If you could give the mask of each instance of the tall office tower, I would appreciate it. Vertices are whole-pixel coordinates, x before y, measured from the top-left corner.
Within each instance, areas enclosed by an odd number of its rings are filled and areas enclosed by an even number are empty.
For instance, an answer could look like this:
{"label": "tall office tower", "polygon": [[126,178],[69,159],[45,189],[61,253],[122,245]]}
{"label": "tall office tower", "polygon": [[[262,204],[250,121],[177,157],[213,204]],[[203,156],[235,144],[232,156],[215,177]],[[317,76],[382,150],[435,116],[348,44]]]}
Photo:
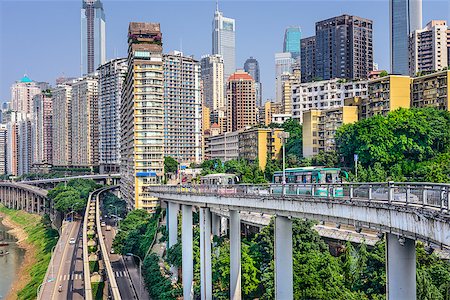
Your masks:
{"label": "tall office tower", "polygon": [[8,149],[7,146],[7,125],[5,124],[0,124],[0,175],[4,175],[7,174],[7,170],[6,157]]}
{"label": "tall office tower", "polygon": [[202,155],[202,116],[200,88],[200,66],[199,62],[191,57],[183,56],[183,52],[174,51],[163,56],[164,76],[164,152],[165,156],[171,156],[179,162],[188,164],[193,163],[200,163]]}
{"label": "tall office tower", "polygon": [[235,71],[235,20],[233,19],[224,17],[222,12],[219,11],[218,6],[215,11],[214,18],[212,24],[212,54],[218,54],[223,57],[224,69],[224,82],[226,82],[231,74]]}
{"label": "tall office tower", "polygon": [[122,90],[125,77],[127,70],[127,62],[126,58],[117,58],[109,61],[98,68],[99,78],[99,165],[100,173],[115,173],[119,172],[120,160],[120,108],[122,96]]}
{"label": "tall office tower", "polygon": [[413,76],[419,72],[427,72],[440,70],[448,67],[447,36],[447,31],[448,29],[446,21],[442,20],[433,20],[428,23],[424,29],[416,30],[411,33],[409,46],[410,56],[410,60],[409,64],[410,70],[410,75]]}
{"label": "tall office tower", "polygon": [[33,155],[33,166],[36,168],[47,167],[52,164],[52,118],[53,114],[52,107],[52,96],[50,92],[43,92],[33,97],[32,131]]}
{"label": "tall office tower", "polygon": [[73,82],[66,82],[66,83],[58,85],[52,91],[52,108],[53,112],[52,123],[52,158],[54,166],[65,167],[71,166],[72,160],[71,158],[72,154],[72,127],[71,122],[72,116],[71,109],[72,87]]}
{"label": "tall office tower", "polygon": [[276,53],[275,56],[275,76],[276,84],[275,83],[276,91],[276,96],[275,101],[277,102],[281,102],[282,100],[282,93],[283,75],[290,74],[292,73],[292,67],[296,61],[292,58],[292,54],[290,52],[286,52],[284,53]]}
{"label": "tall office tower", "polygon": [[284,36],[283,48],[283,52],[290,52],[293,58],[297,60],[298,57],[300,57],[301,49],[300,43],[301,39],[301,31],[300,27],[296,26],[291,26],[287,28],[286,28]]}
{"label": "tall office tower", "polygon": [[16,176],[20,176],[30,172],[32,159],[31,123],[29,114],[12,111],[11,114],[11,120],[7,124],[7,138],[6,142],[7,146],[7,173]]}
{"label": "tall office tower", "polygon": [[345,15],[335,17],[317,22],[316,23],[316,77],[326,80],[334,78],[361,79],[367,78],[369,72],[373,70],[373,56],[372,29],[373,21],[355,16]]}
{"label": "tall office tower", "polygon": [[259,64],[258,62],[255,58],[251,57],[245,61],[244,66],[244,71],[250,74],[255,81],[255,89],[257,106],[261,107],[263,106],[262,99],[262,85],[260,81],[260,73]]}
{"label": "tall office tower", "polygon": [[248,126],[252,126],[257,124],[258,120],[257,116],[258,112],[256,104],[254,81],[252,77],[247,72],[239,70],[231,75],[227,83],[227,131],[230,132],[242,129]]}
{"label": "tall office tower", "polygon": [[105,15],[102,2],[99,0],[83,0],[81,12],[81,69],[82,75],[93,73],[97,67],[105,62],[106,58]]}
{"label": "tall office tower", "polygon": [[409,75],[409,37],[412,32],[416,30],[420,30],[422,27],[422,0],[389,0],[390,16],[390,69],[392,74],[405,75]]}
{"label": "tall office tower", "polygon": [[32,101],[33,97],[41,92],[41,90],[38,84],[30,79],[28,76],[24,75],[22,79],[14,83],[11,87],[11,109],[14,111],[26,114],[30,114],[32,110]]}
{"label": "tall office tower", "polygon": [[311,82],[315,78],[316,66],[316,58],[315,60],[316,52],[316,36],[306,37],[308,38],[301,39],[301,64],[300,62],[301,70],[301,82],[305,83],[306,82]]}
{"label": "tall office tower", "polygon": [[72,84],[71,107],[71,161],[73,167],[90,168],[93,172],[98,166],[98,126],[99,122],[98,117],[98,77],[95,73],[81,78]]}
{"label": "tall office tower", "polygon": [[204,104],[212,111],[220,109],[225,107],[224,86],[224,77],[223,73],[224,68],[223,59],[221,55],[208,55],[202,57],[200,62],[201,66],[201,79],[203,83],[203,94]]}
{"label": "tall office tower", "polygon": [[121,177],[120,190],[122,195],[127,201],[130,207],[145,209],[153,213],[158,205],[158,200],[150,196],[147,190],[148,186],[161,183],[164,175],[164,87],[163,82],[164,76],[162,56],[162,36],[159,23],[137,23],[133,22],[129,24],[128,39],[128,70],[124,83],[121,107],[121,162],[120,169]]}

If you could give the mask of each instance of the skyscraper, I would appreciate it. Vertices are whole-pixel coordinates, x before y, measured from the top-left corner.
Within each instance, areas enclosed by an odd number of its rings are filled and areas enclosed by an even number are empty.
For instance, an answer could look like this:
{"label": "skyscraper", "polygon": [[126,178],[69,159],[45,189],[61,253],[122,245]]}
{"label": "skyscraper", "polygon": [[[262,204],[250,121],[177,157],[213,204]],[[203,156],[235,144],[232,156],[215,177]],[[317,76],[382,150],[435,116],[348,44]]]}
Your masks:
{"label": "skyscraper", "polygon": [[235,19],[227,18],[223,16],[222,12],[220,12],[217,5],[212,24],[212,54],[218,54],[223,57],[224,69],[224,82],[226,82],[231,74],[235,71]]}
{"label": "skyscraper", "polygon": [[98,77],[95,73],[81,78],[72,85],[71,106],[71,158],[72,166],[76,167],[89,168],[93,171],[98,165],[98,81]]}
{"label": "skyscraper", "polygon": [[210,55],[201,57],[201,79],[203,83],[203,94],[204,104],[212,111],[220,109],[225,107],[224,79],[223,70],[224,66],[223,63],[223,59],[221,55]]}
{"label": "skyscraper", "polygon": [[292,67],[296,61],[292,58],[292,54],[290,52],[286,52],[284,53],[275,53],[275,74],[276,86],[275,84],[276,92],[276,96],[275,101],[277,102],[281,102],[282,100],[282,83],[283,85],[282,76],[284,75],[291,74],[292,72]]}
{"label": "skyscraper", "polygon": [[5,124],[1,124],[0,122],[0,175],[3,175],[7,173],[7,163],[6,165],[7,157],[7,137],[7,125]]}
{"label": "skyscraper", "polygon": [[308,38],[301,39],[301,64],[300,62],[301,70],[301,82],[311,82],[315,77],[316,66],[315,53],[316,40],[315,36],[307,37]]}
{"label": "skyscraper", "polygon": [[33,97],[41,92],[41,89],[37,83],[29,78],[27,75],[24,75],[23,78],[15,82],[11,87],[11,110],[25,114],[30,114],[32,111],[32,101]]}
{"label": "skyscraper", "polygon": [[159,23],[142,23],[130,22],[128,33],[128,69],[125,79],[121,104],[121,138],[120,142],[121,152],[121,161],[120,170],[121,176],[120,189],[122,196],[128,203],[129,207],[145,209],[154,213],[159,201],[155,198],[150,196],[147,190],[148,186],[161,183],[164,175],[164,81],[162,50],[162,36]]}
{"label": "skyscraper", "polygon": [[187,164],[194,163],[200,163],[202,156],[202,116],[200,88],[200,63],[191,57],[184,56],[182,52],[176,51],[163,55],[164,67],[164,106],[165,110],[164,117],[164,152],[165,156],[171,156],[179,162]]}
{"label": "skyscraper", "polygon": [[257,124],[257,112],[254,82],[253,78],[247,73],[241,70],[238,70],[230,76],[227,85],[227,131],[230,132],[242,129],[248,126],[252,126]]}
{"label": "skyscraper", "polygon": [[369,72],[373,70],[373,49],[372,26],[372,21],[367,19],[349,15],[342,15],[317,22],[316,23],[316,42],[315,46],[316,52],[315,56],[316,64],[316,77],[326,80],[334,78],[361,79],[367,78]]}
{"label": "skyscraper", "polygon": [[72,87],[73,81],[72,81],[57,85],[57,87],[52,90],[52,108],[53,112],[52,123],[52,158],[54,166],[66,167],[71,166],[72,144],[71,121],[72,116],[71,109]]}
{"label": "skyscraper", "polygon": [[407,75],[409,74],[409,36],[414,30],[418,30],[422,28],[422,0],[389,0],[390,16],[390,56],[391,62],[390,66],[392,74]]}
{"label": "skyscraper", "polygon": [[52,164],[52,118],[53,114],[52,109],[52,96],[50,92],[43,92],[33,97],[32,131],[33,155],[33,166],[37,168],[44,167]]}
{"label": "skyscraper", "polygon": [[244,71],[250,74],[255,81],[256,102],[259,107],[263,106],[262,99],[262,85],[260,81],[260,73],[259,64],[258,62],[255,58],[251,57],[245,61],[244,66]]}
{"label": "skyscraper", "polygon": [[32,160],[32,141],[31,122],[28,115],[20,112],[12,111],[11,114],[11,119],[7,124],[6,128],[7,132],[7,137],[6,141],[7,147],[7,173],[16,176],[20,176],[30,172]]}
{"label": "skyscraper", "polygon": [[109,61],[102,65],[98,68],[99,78],[99,161],[100,173],[110,173],[119,171],[120,159],[120,108],[122,96],[122,92],[123,84],[127,70],[127,63],[126,58],[117,58]]}
{"label": "skyscraper", "polygon": [[445,20],[433,20],[428,23],[424,29],[413,31],[410,36],[410,43],[409,47],[410,55],[410,60],[409,64],[410,70],[410,75],[413,76],[420,72],[427,72],[440,70],[447,67],[449,64],[447,49],[447,32],[448,28]]}
{"label": "skyscraper", "polygon": [[105,19],[105,15],[102,2],[99,0],[83,0],[81,12],[81,69],[82,75],[86,74],[93,73],[97,67],[105,62],[106,58]]}
{"label": "skyscraper", "polygon": [[287,28],[286,28],[284,36],[283,48],[283,52],[289,52],[292,54],[292,58],[296,59],[300,56],[301,50],[300,44],[301,36],[301,32],[300,27],[296,26],[291,26]]}

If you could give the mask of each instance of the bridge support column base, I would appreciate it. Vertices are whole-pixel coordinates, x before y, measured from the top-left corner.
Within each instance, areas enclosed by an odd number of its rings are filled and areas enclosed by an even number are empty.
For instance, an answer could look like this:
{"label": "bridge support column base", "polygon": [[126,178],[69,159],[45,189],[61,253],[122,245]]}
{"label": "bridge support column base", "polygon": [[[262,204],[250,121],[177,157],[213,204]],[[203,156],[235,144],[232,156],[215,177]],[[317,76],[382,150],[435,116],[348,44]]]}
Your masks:
{"label": "bridge support column base", "polygon": [[[168,202],[167,209],[167,221],[168,227],[167,225],[168,233],[168,244],[169,248],[176,244],[178,241],[178,217],[179,205],[175,203],[171,202]],[[174,279],[178,280],[178,268],[173,266],[171,266],[171,272]]]}
{"label": "bridge support column base", "polygon": [[386,236],[386,252],[387,294],[387,300],[406,299],[416,299],[416,262],[415,241],[407,238],[401,238],[401,242],[399,242],[399,237],[396,235],[388,233]]}
{"label": "bridge support column base", "polygon": [[230,299],[235,300],[241,300],[241,243],[240,220],[240,216],[238,211],[231,210],[229,211],[230,217]]}
{"label": "bridge support column base", "polygon": [[194,295],[193,294],[193,243],[192,210],[192,205],[182,205],[182,261],[183,299],[193,299]]}
{"label": "bridge support column base", "polygon": [[211,213],[209,208],[200,208],[200,259],[201,293],[201,299],[204,300],[212,299],[212,274],[211,251]]}
{"label": "bridge support column base", "polygon": [[274,250],[275,262],[275,299],[293,299],[293,261],[292,238],[292,221],[286,217],[278,216],[275,219],[275,246]]}

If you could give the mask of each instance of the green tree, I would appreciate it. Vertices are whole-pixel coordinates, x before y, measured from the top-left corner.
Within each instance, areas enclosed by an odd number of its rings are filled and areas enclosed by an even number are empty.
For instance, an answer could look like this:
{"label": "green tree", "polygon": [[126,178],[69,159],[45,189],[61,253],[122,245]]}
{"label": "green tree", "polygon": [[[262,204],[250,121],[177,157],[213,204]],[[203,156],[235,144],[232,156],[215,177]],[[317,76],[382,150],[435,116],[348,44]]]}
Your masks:
{"label": "green tree", "polygon": [[168,156],[164,157],[164,170],[165,174],[170,173],[175,173],[177,172],[179,163],[172,157],[171,156]]}

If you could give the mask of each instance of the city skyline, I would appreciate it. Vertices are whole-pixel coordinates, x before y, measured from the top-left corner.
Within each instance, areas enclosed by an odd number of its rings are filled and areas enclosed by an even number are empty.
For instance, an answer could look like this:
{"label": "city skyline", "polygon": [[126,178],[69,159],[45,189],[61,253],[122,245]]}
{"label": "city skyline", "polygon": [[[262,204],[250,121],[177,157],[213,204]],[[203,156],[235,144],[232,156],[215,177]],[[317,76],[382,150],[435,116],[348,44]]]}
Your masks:
{"label": "city skyline", "polygon": [[[0,102],[10,101],[9,86],[26,73],[35,81],[48,81],[53,84],[55,79],[63,74],[67,76],[79,76],[79,16],[80,2],[70,2],[52,3],[47,7],[57,17],[53,20],[35,23],[36,17],[33,13],[37,3],[25,2],[1,2],[0,7],[2,24],[0,29],[5,40],[13,40],[15,46],[1,49],[0,56],[2,67],[0,81]],[[350,1],[338,5],[331,3],[318,12],[307,2],[287,2],[282,4],[293,10],[302,7],[302,12],[296,14],[287,9],[286,17],[269,28],[258,31],[259,25],[263,25],[265,18],[282,9],[274,2],[258,2],[258,13],[245,13],[246,8],[253,8],[256,2],[247,2],[239,3],[226,1],[220,3],[220,9],[226,16],[236,20],[236,68],[241,68],[248,57],[253,56],[260,62],[261,74],[261,81],[264,85],[263,100],[275,97],[273,54],[281,51],[285,28],[291,24],[298,24],[302,29],[304,38],[313,35],[315,22],[344,13],[353,14],[374,20],[374,61],[380,65],[380,69],[389,69],[389,50],[381,45],[389,43],[389,1],[375,1],[363,4]],[[159,8],[158,16],[152,16],[139,7],[146,4],[130,2],[126,7],[122,2],[104,1],[105,11],[108,15],[107,42],[107,59],[124,56],[126,52],[126,44],[122,39],[126,34],[127,22],[137,20],[160,22],[163,31],[167,32],[164,53],[178,49],[189,55],[193,54],[196,59],[210,52],[211,39],[210,26],[215,7],[215,2],[180,2],[176,10],[171,10],[170,14],[163,11],[170,3],[151,2]],[[444,1],[423,1],[423,23],[433,19],[448,19],[448,4]],[[36,31],[43,34],[50,32],[57,37],[43,43],[41,34],[22,40],[14,39],[14,32],[6,31],[6,25],[16,28],[29,28],[32,24]],[[184,13],[186,8],[195,11],[199,17],[189,21],[192,26],[181,26],[178,16]],[[33,55],[25,55],[23,51],[28,48],[33,45]],[[47,8],[46,2],[38,2],[39,7]],[[17,12],[21,12],[21,18],[17,18]],[[265,45],[257,48],[253,45]],[[191,34],[195,30],[195,37]]]}

